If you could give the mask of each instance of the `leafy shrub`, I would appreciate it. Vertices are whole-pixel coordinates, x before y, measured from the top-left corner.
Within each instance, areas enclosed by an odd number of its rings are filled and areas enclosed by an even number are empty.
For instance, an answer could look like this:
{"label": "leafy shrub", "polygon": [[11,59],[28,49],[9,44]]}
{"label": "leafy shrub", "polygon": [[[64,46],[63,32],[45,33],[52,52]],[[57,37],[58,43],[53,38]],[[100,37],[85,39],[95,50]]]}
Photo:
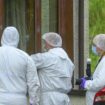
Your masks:
{"label": "leafy shrub", "polygon": [[90,56],[92,60],[92,73],[94,70],[96,65],[99,58],[95,55],[92,53],[91,48],[92,42],[91,42],[93,37],[98,34],[103,33],[105,33],[105,0],[89,0],[89,37],[90,43],[89,41],[90,51]]}

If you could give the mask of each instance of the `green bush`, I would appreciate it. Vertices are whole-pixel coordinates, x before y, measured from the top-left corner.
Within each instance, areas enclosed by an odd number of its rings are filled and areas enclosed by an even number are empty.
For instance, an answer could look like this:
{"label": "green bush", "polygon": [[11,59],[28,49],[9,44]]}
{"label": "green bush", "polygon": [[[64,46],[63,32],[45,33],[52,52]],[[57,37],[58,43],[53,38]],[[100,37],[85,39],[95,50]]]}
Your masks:
{"label": "green bush", "polygon": [[89,38],[91,41],[89,42],[90,50],[90,56],[92,60],[92,72],[94,72],[95,67],[99,58],[95,55],[92,53],[91,49],[92,41],[91,43],[92,39],[95,35],[96,35],[100,33],[105,33],[105,0],[89,0]]}

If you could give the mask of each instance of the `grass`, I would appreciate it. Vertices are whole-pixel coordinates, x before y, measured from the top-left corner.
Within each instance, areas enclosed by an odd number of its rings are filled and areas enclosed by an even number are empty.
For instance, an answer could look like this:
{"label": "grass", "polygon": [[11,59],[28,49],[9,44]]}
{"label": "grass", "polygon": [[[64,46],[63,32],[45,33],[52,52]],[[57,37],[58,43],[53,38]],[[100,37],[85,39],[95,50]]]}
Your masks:
{"label": "grass", "polygon": [[89,0],[89,38],[91,41],[89,43],[90,49],[89,54],[90,52],[90,57],[92,60],[92,72],[94,72],[95,67],[99,58],[97,57],[99,56],[94,55],[91,50],[92,42],[91,42],[94,36],[101,33],[105,33],[105,0]]}

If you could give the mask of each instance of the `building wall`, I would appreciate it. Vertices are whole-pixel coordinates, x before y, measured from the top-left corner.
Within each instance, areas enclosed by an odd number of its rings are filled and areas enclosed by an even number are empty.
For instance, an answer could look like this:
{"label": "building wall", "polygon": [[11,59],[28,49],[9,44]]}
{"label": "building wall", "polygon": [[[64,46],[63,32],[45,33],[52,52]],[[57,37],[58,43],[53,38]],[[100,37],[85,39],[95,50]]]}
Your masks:
{"label": "building wall", "polygon": [[84,96],[72,96],[70,97],[72,105],[86,105],[85,98]]}

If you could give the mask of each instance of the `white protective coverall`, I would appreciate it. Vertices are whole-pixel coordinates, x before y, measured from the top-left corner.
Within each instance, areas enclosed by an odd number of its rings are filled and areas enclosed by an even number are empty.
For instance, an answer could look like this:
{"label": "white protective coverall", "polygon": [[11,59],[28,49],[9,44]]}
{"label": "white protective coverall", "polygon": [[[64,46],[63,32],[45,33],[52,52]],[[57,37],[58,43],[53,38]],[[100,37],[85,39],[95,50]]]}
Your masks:
{"label": "white protective coverall", "polygon": [[27,100],[27,93],[28,93],[30,97],[33,102],[33,105],[38,105],[39,97],[38,99],[37,93],[36,93],[39,88],[39,82],[35,65],[33,61],[28,54],[27,54],[21,50],[20,50],[16,48],[18,44],[19,40],[19,35],[17,30],[13,27],[8,27],[4,30],[3,35],[1,41],[2,46],[0,48],[0,105],[28,105]]}
{"label": "white protective coverall", "polygon": [[36,66],[37,66],[38,70],[39,79],[41,84],[41,96],[40,105],[71,105],[70,100],[67,94],[71,90],[72,86],[71,82],[72,74],[74,69],[74,65],[70,59],[69,58],[65,51],[61,48],[52,48],[54,49],[50,49],[48,52],[35,54],[31,55],[31,56],[35,62]]}
{"label": "white protective coverall", "polygon": [[105,56],[103,56],[103,57],[97,66],[93,75],[93,80],[90,80],[86,81],[85,88],[87,89],[86,98],[86,105],[93,105],[94,97],[97,92],[104,87],[105,87]]}

